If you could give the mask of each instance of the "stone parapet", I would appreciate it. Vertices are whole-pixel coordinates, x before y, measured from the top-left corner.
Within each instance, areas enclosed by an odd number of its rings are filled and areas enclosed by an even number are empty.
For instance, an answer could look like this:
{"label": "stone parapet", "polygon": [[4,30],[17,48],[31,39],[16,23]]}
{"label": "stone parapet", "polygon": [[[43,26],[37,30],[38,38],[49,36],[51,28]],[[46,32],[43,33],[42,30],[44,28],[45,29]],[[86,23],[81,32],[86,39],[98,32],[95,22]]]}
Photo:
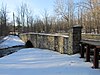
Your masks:
{"label": "stone parapet", "polygon": [[69,30],[68,36],[63,34],[53,34],[39,33],[28,33],[20,34],[21,39],[26,42],[28,41],[26,40],[30,40],[32,43],[34,48],[38,48],[47,49],[60,52],[60,53],[64,54],[65,53],[69,54],[73,54],[79,51],[79,43],[81,39],[81,31],[82,27],[80,26],[75,26]]}

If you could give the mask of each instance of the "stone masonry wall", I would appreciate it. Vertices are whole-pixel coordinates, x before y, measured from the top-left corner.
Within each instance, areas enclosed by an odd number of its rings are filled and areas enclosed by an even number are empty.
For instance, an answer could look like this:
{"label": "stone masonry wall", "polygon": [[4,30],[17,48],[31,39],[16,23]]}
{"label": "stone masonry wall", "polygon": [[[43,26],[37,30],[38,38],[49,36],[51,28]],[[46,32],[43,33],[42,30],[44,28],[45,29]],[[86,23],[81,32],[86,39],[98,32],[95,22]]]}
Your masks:
{"label": "stone masonry wall", "polygon": [[70,36],[58,34],[52,34],[38,33],[28,33],[20,34],[21,39],[26,42],[28,40],[30,40],[32,43],[34,48],[39,48],[52,50],[57,51],[61,53],[73,54],[79,51],[79,43],[81,39],[81,31],[82,27],[80,26],[75,26],[69,30],[69,34],[68,35]]}

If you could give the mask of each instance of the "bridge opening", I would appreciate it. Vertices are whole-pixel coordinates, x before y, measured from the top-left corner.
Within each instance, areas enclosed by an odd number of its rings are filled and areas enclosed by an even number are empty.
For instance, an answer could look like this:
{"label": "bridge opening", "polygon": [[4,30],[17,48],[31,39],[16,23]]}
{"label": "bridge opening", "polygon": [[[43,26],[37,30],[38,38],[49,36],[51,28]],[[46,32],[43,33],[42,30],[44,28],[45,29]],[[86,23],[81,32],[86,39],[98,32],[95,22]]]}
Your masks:
{"label": "bridge opening", "polygon": [[33,45],[29,39],[25,44],[25,47],[28,48],[33,48]]}

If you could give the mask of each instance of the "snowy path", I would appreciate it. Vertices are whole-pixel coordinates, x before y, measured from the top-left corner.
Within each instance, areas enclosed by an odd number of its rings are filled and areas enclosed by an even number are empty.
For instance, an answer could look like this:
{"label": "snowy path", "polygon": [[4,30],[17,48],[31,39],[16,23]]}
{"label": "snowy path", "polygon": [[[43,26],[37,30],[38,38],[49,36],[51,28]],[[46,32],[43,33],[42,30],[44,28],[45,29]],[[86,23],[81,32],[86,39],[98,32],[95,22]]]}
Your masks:
{"label": "snowy path", "polygon": [[25,45],[25,43],[17,36],[10,35],[5,37],[0,41],[0,49],[5,48],[16,46]]}
{"label": "snowy path", "polygon": [[93,63],[85,62],[84,63],[84,59],[80,59],[78,54],[70,56],[68,55],[63,54],[59,54],[59,53],[48,50],[34,48],[30,48],[28,49],[23,49],[13,54],[6,56],[2,58],[0,58],[0,75],[100,75],[100,69],[93,69],[91,68],[92,64]]}

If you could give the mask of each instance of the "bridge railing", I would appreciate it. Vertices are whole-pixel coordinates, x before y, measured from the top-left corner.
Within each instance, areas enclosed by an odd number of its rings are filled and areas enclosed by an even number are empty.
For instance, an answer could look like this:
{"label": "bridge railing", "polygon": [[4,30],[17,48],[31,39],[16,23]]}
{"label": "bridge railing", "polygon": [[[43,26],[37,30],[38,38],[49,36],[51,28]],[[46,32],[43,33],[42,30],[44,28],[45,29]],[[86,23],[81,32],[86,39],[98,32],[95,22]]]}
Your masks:
{"label": "bridge railing", "polygon": [[48,49],[60,52],[61,53],[67,53],[68,47],[68,38],[69,36],[62,35],[56,34],[50,34],[36,33],[25,33],[20,35],[22,40],[26,42],[28,41],[26,40],[30,40],[32,43],[34,48],[39,48]]}
{"label": "bridge railing", "polygon": [[81,39],[81,31],[82,27],[80,26],[76,26],[72,27],[69,31],[68,35],[60,34],[53,34],[39,33],[23,33],[19,35],[22,40],[26,42],[28,41],[26,40],[30,40],[32,43],[34,48],[39,48],[48,49],[60,52],[61,53],[73,54],[74,53],[79,52],[79,43]]}

